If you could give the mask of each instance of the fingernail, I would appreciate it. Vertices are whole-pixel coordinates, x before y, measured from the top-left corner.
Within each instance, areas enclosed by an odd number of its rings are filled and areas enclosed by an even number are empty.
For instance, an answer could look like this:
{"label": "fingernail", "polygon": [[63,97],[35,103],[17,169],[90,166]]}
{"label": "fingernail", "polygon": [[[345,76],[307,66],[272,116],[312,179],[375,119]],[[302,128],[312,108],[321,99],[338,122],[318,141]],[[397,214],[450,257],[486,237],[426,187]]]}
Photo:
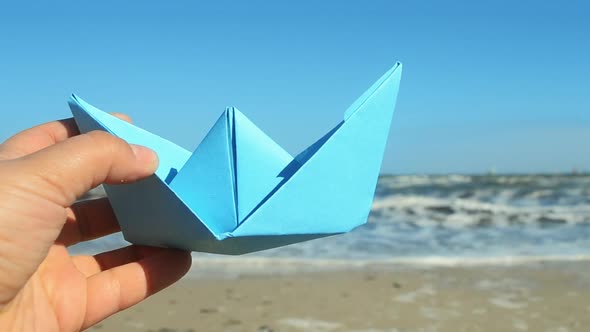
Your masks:
{"label": "fingernail", "polygon": [[156,153],[152,150],[144,146],[132,144],[130,144],[130,146],[138,161],[139,161],[143,164],[152,166],[155,169],[157,166],[158,162],[158,158]]}

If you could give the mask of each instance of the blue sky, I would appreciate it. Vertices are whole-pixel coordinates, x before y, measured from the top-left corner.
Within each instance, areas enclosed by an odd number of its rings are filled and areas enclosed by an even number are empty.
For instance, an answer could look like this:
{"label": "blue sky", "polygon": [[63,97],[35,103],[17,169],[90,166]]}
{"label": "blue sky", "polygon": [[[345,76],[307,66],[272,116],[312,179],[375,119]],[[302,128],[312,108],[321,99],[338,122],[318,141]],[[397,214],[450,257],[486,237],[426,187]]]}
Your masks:
{"label": "blue sky", "polygon": [[193,150],[226,106],[236,106],[291,153],[296,154],[339,122],[346,107],[398,60],[404,63],[404,75],[382,171],[386,173],[478,173],[494,169],[500,172],[566,172],[574,168],[590,171],[590,6],[580,2],[493,1],[486,4],[476,1],[362,1],[158,1],[45,1],[35,5],[24,1],[0,3],[0,140],[33,124],[70,116],[66,101],[72,91],[103,110],[129,113],[137,124]]}

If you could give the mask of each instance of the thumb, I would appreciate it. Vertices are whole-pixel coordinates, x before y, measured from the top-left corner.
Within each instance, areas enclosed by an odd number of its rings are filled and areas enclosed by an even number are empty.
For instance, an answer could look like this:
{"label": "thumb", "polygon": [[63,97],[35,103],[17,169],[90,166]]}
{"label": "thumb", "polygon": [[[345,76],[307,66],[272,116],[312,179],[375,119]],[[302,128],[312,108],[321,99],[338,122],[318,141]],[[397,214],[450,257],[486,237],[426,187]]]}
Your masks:
{"label": "thumb", "polygon": [[71,205],[78,198],[91,189],[102,183],[108,183],[115,184],[135,181],[153,174],[157,168],[158,162],[157,155],[151,150],[142,146],[129,144],[121,139],[102,131],[94,131],[89,133],[76,136],[32,154],[26,156],[15,161],[24,173],[33,175],[38,182],[35,190],[38,194],[55,203],[65,207]]}

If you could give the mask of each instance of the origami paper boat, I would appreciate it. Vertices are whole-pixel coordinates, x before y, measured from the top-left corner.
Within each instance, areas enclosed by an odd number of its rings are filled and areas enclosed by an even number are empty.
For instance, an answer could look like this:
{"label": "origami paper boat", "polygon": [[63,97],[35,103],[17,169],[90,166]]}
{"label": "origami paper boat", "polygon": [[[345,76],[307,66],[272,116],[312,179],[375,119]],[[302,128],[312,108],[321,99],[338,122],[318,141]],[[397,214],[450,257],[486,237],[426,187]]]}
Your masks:
{"label": "origami paper boat", "polygon": [[346,232],[366,222],[370,210],[395,105],[402,68],[398,62],[347,109],[342,121],[326,134],[294,158],[264,133],[239,111],[231,107],[226,109],[194,152],[190,152],[162,138],[99,110],[73,94],[69,104],[80,131],[104,130],[129,142],[146,146],[156,151],[159,156],[160,164],[155,174],[137,183],[118,185],[105,185],[105,189],[126,240],[136,244],[169,247],[195,251],[228,254],[241,254]]}

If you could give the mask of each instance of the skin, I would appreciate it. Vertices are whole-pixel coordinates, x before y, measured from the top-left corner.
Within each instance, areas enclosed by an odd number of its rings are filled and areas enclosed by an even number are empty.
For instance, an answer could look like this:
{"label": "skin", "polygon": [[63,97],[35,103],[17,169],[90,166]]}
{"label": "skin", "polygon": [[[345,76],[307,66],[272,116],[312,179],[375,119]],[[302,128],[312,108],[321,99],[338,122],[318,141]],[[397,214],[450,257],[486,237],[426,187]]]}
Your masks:
{"label": "skin", "polygon": [[[76,202],[87,191],[102,183],[118,184],[136,181],[154,173],[158,163],[156,153],[144,147],[131,145],[104,132],[93,132],[80,135],[73,120],[68,119],[44,124],[21,132],[0,145],[0,331],[79,331],[95,324],[109,316],[131,306],[180,279],[191,266],[190,253],[170,249],[130,246],[92,256],[70,256],[67,250],[68,246],[121,231],[107,199]],[[115,115],[128,121],[125,115]]]}

